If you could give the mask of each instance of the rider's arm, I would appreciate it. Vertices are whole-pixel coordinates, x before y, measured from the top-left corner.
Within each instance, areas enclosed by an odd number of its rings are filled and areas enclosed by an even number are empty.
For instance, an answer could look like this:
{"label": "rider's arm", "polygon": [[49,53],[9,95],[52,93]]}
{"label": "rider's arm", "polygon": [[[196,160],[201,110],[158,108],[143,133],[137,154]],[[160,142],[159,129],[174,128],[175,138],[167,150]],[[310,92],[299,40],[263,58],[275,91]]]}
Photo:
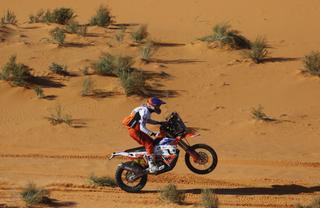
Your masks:
{"label": "rider's arm", "polygon": [[147,122],[146,123],[154,125],[156,125],[161,124],[159,123],[161,122],[150,119],[147,119]]}
{"label": "rider's arm", "polygon": [[148,114],[149,113],[143,110],[140,110],[139,113],[141,118],[140,121],[140,130],[146,134],[150,136],[155,135],[155,133],[150,130],[146,127],[146,125],[150,119],[150,115]]}

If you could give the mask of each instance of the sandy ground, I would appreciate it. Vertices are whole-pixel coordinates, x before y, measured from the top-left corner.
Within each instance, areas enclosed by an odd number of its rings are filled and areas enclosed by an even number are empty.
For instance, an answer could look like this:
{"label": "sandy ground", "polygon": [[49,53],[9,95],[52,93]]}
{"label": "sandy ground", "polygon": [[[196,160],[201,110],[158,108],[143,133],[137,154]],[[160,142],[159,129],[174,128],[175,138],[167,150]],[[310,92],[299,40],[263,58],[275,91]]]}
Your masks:
{"label": "sandy ground", "polygon": [[[320,141],[319,78],[304,75],[299,72],[303,67],[301,59],[306,53],[318,49],[320,41],[317,21],[320,17],[320,2],[315,0],[295,1],[213,0],[164,1],[144,0],[111,0],[107,2],[118,24],[130,24],[128,31],[134,30],[136,24],[147,24],[152,38],[163,44],[155,55],[159,63],[142,64],[137,58],[136,66],[152,74],[149,83],[168,104],[163,109],[163,115],[154,117],[161,120],[171,111],[178,111],[189,126],[198,128],[202,136],[191,140],[191,143],[207,143],[216,149],[220,160],[217,169],[209,175],[199,176],[190,172],[181,160],[172,172],[151,179],[141,194],[128,194],[117,188],[99,188],[89,185],[87,179],[90,174],[113,176],[116,167],[120,160],[108,161],[104,157],[114,151],[123,150],[137,145],[127,134],[121,123],[122,118],[136,106],[144,102],[144,98],[126,97],[116,78],[91,75],[96,84],[96,88],[106,92],[104,97],[97,99],[80,96],[83,77],[79,69],[90,65],[104,52],[108,52],[139,57],[139,49],[130,46],[129,33],[122,44],[116,43],[114,36],[117,29],[111,28],[88,27],[89,36],[67,35],[67,46],[61,47],[48,42],[49,32],[56,25],[27,24],[28,16],[41,8],[52,8],[60,6],[71,7],[77,12],[79,22],[86,23],[97,7],[106,1],[93,0],[37,1],[0,0],[0,13],[9,8],[17,14],[18,26],[3,26],[0,31],[0,65],[4,65],[12,54],[16,54],[19,62],[29,65],[37,76],[50,77],[51,83],[44,87],[44,93],[53,99],[38,99],[32,90],[12,86],[0,80],[0,207],[24,207],[18,193],[27,182],[33,182],[48,189],[56,201],[52,207],[199,207],[201,189],[210,187],[218,196],[222,207],[292,207],[297,203],[307,204],[320,193]],[[265,63],[258,65],[243,61],[239,51],[208,48],[206,44],[196,39],[211,33],[212,26],[225,20],[251,40],[260,34],[267,38],[271,46],[271,58]],[[188,194],[184,205],[168,205],[160,202],[158,190],[168,183],[174,183]],[[78,123],[78,129],[63,125],[53,126],[45,119],[59,103]],[[64,64],[77,76],[66,78],[49,75],[48,66],[53,62]],[[250,116],[251,109],[261,104],[268,115],[277,118],[278,122],[266,123],[253,120]]]}

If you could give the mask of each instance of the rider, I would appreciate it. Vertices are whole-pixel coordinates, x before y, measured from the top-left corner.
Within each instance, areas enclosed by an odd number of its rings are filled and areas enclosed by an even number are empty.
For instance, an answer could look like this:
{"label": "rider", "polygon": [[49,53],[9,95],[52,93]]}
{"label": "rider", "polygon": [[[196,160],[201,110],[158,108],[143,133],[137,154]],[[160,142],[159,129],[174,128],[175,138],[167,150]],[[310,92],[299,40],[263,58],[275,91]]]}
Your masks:
{"label": "rider", "polygon": [[156,136],[158,134],[146,128],[146,124],[159,125],[162,123],[151,119],[151,113],[155,113],[160,114],[161,112],[160,106],[163,104],[167,104],[165,102],[156,97],[152,97],[147,100],[147,103],[134,109],[130,115],[124,119],[123,124],[128,127],[128,131],[130,136],[136,141],[140,144],[144,146],[147,152],[147,157],[149,168],[149,173],[154,173],[160,170],[158,166],[155,164],[155,160],[153,152],[154,147],[153,142],[152,136]]}

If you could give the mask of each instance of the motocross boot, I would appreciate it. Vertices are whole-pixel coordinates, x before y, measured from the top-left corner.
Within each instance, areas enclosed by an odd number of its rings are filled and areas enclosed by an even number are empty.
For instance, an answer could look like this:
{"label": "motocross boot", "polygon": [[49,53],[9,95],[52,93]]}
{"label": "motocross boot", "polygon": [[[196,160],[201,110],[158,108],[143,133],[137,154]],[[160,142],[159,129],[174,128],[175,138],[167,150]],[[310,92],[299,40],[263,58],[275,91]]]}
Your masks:
{"label": "motocross boot", "polygon": [[155,159],[153,154],[150,155],[148,155],[147,158],[149,168],[148,169],[149,173],[153,173],[157,172],[162,169],[164,168],[159,168],[155,163]]}

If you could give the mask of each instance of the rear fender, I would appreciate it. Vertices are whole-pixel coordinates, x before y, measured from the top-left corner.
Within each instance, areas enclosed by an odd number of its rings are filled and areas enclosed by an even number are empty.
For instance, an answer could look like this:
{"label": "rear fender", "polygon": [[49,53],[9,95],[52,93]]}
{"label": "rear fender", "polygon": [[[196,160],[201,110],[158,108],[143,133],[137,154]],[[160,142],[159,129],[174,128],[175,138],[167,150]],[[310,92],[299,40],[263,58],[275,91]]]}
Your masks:
{"label": "rear fender", "polygon": [[113,159],[114,157],[118,157],[118,156],[122,157],[126,157],[132,159],[140,158],[144,156],[147,153],[144,151],[140,152],[116,152],[112,153],[110,157],[109,156],[109,160]]}

